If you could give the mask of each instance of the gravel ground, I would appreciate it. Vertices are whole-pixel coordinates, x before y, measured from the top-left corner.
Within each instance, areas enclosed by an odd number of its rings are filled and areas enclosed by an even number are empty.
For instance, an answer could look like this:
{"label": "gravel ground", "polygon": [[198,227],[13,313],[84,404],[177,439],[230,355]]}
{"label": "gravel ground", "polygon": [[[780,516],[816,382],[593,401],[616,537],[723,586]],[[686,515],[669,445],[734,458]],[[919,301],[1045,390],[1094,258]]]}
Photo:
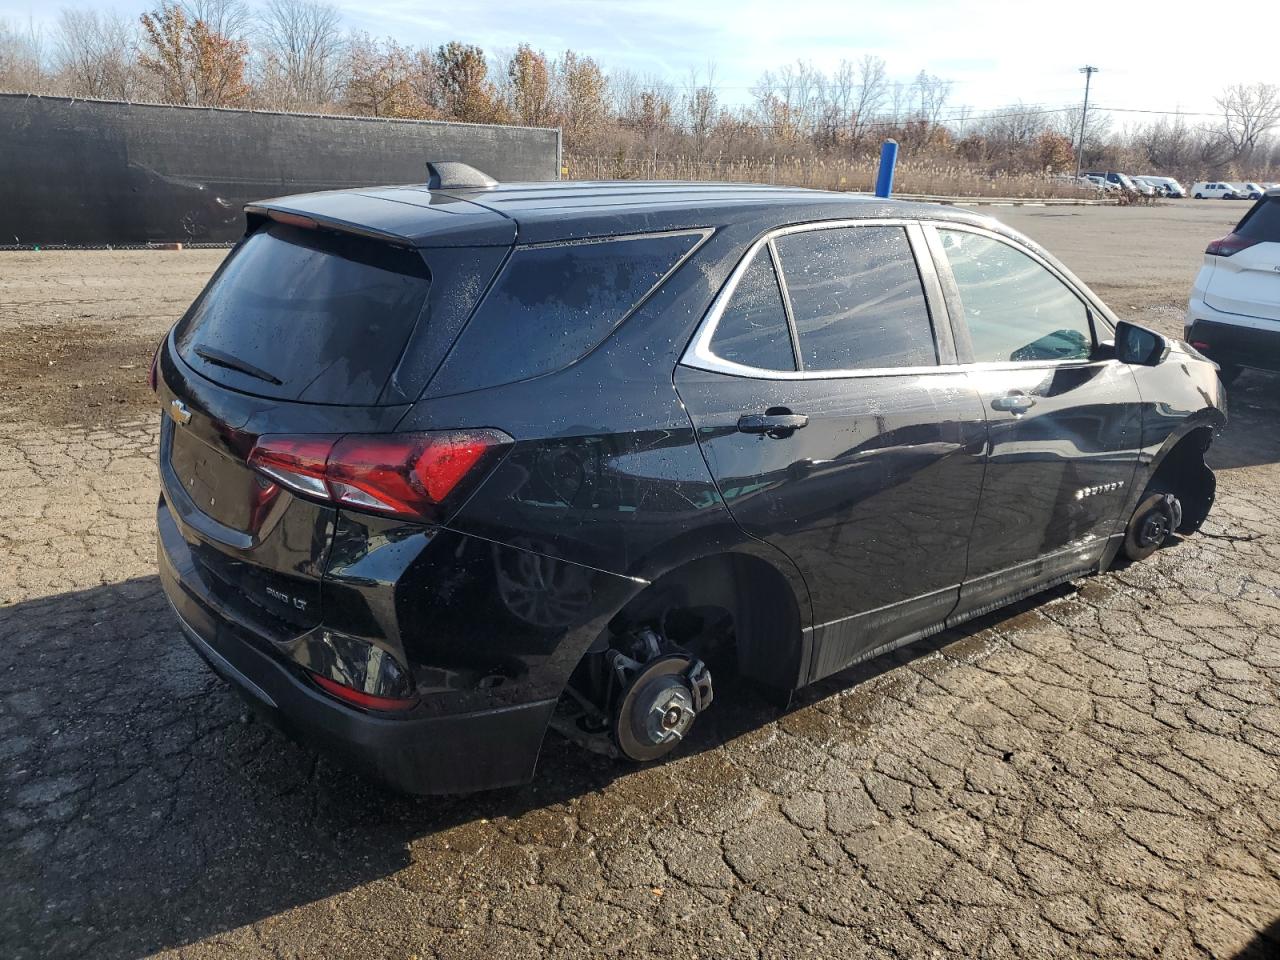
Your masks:
{"label": "gravel ground", "polygon": [[[155,422],[142,381],[153,344],[219,261],[220,251],[176,253],[44,253],[0,255],[0,549],[0,744],[0,954],[9,957],[577,956],[696,957],[1274,957],[1280,950],[1280,554],[1273,509],[1280,495],[1280,416],[1273,377],[1247,372],[1232,395],[1232,423],[1211,454],[1219,473],[1219,503],[1204,531],[1137,565],[1060,590],[861,667],[803,693],[784,716],[749,695],[721,697],[676,760],[642,770],[618,766],[549,738],[534,786],[465,798],[412,799],[385,792],[255,723],[180,638],[154,577]],[[1227,231],[1241,206],[1190,202],[1150,210],[1018,208],[995,212],[1045,243],[1124,314],[1174,333],[1204,242]]]}

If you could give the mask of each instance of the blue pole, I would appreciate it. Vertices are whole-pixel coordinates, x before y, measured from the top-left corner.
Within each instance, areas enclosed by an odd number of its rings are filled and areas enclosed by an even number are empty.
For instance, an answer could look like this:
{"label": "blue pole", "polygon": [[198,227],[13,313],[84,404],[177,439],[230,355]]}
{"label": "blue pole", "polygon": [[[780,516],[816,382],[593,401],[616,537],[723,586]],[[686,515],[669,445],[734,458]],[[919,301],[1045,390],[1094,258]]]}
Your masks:
{"label": "blue pole", "polygon": [[898,143],[893,139],[887,139],[882,145],[875,193],[876,197],[887,198],[891,195],[898,152]]}

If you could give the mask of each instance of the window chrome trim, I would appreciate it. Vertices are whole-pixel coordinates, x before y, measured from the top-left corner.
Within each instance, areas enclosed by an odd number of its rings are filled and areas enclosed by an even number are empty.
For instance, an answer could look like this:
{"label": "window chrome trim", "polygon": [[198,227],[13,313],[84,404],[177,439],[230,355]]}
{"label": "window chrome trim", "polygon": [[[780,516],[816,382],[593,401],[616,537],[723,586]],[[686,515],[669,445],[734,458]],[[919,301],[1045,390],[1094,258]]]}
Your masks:
{"label": "window chrome trim", "polygon": [[715,227],[693,227],[669,230],[583,237],[521,243],[517,239],[514,250],[537,250],[550,248],[580,246],[650,239],[659,239],[691,235],[700,235],[702,239],[691,249],[690,253],[695,252],[715,231]]}
{"label": "window chrome trim", "polygon": [[[852,227],[898,227],[904,229],[921,285],[934,338],[935,352],[941,348],[929,298],[924,265],[919,262],[919,251],[910,234],[921,225],[920,220],[905,218],[860,218],[823,221],[791,225],[774,229],[754,241],[737,264],[700,323],[696,334],[679,361],[681,365],[705,371],[753,379],[782,380],[814,380],[893,376],[916,376],[927,374],[962,372],[967,366],[956,363],[906,367],[891,367],[824,370],[779,370],[749,366],[721,358],[712,351],[711,343],[720,320],[744,273],[762,248],[767,248],[781,283],[786,284],[774,252],[774,239],[786,235]],[[784,285],[784,308],[797,366],[802,364],[796,330],[791,315],[791,308]]]}

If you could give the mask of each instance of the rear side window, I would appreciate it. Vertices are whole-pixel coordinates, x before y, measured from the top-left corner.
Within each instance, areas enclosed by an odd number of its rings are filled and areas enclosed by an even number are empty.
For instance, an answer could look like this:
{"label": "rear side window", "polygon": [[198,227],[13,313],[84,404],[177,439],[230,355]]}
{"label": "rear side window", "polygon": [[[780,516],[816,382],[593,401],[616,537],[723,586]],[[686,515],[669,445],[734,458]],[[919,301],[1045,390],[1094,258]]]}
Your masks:
{"label": "rear side window", "polygon": [[969,331],[975,362],[1082,360],[1092,355],[1093,337],[1087,308],[1071,289],[1033,258],[1005,243],[973,233],[941,229],[939,233],[958,288],[964,320]]}
{"label": "rear side window", "polygon": [[703,238],[701,231],[517,248],[464,330],[462,336],[431,384],[431,393],[438,395],[477,389],[530,378],[568,366],[598,345],[675,269]]}
{"label": "rear side window", "polygon": [[785,309],[772,257],[766,247],[758,251],[742,275],[717,324],[711,343],[711,350],[718,357],[731,362],[765,370],[795,371],[795,363]]}
{"label": "rear side window", "polygon": [[1261,242],[1271,242],[1280,243],[1280,197],[1264,197],[1257,202],[1241,221],[1234,231],[1238,236]]}
{"label": "rear side window", "polygon": [[361,405],[375,403],[416,324],[431,285],[428,269],[418,253],[365,239],[273,223],[250,236],[234,254],[178,326],[175,336],[179,356],[206,378],[243,392],[283,399]]}
{"label": "rear side window", "polygon": [[790,300],[804,368],[808,371],[928,366],[938,362],[933,332],[919,274],[904,228],[870,226],[815,230],[781,236],[775,242],[780,257],[782,273]]}

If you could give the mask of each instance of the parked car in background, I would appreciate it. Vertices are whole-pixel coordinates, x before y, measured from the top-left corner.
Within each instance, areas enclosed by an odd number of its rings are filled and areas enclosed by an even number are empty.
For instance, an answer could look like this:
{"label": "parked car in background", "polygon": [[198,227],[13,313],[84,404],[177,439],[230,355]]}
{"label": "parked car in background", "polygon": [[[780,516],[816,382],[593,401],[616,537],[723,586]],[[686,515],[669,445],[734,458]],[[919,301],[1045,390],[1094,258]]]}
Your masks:
{"label": "parked car in background", "polygon": [[1240,193],[1244,199],[1257,200],[1261,198],[1266,192],[1266,188],[1255,182],[1247,182],[1238,185]]}
{"label": "parked car in background", "polygon": [[1094,193],[1104,193],[1103,186],[1098,182],[1085,176],[1063,175],[1057,175],[1050,178],[1055,182],[1067,187],[1071,187],[1084,189]]}
{"label": "parked car in background", "polygon": [[[1134,180],[1124,173],[1113,171],[1090,171],[1087,176],[1098,177],[1126,192],[1140,195],[1145,193]],[[1147,196],[1155,191],[1148,190]]]}
{"label": "parked car in background", "polygon": [[161,583],[189,643],[266,717],[414,792],[458,792],[528,781],[549,725],[584,744],[636,763],[676,749],[713,701],[712,674],[732,668],[778,695],[1036,592],[1155,552],[1173,533],[1197,531],[1213,504],[1214,478],[1203,457],[1226,412],[1215,368],[1182,343],[1123,321],[1044,249],[995,220],[952,207],[759,185],[567,182],[504,184],[451,164],[426,185],[351,189],[264,201],[247,207],[247,233],[158,348],[151,373],[160,413],[158,556]]}
{"label": "parked car in background", "polygon": [[1206,182],[1196,182],[1192,188],[1192,196],[1196,199],[1240,199],[1240,194],[1238,188],[1230,183],[1218,181],[1210,181]]}
{"label": "parked car in background", "polygon": [[1175,178],[1147,175],[1133,178],[1138,181],[1146,182],[1156,188],[1161,195],[1173,198],[1184,198],[1187,194],[1185,189]]}
{"label": "parked car in background", "polygon": [[1252,206],[1230,234],[1207,245],[1204,261],[1194,283],[1187,314],[1185,338],[1194,348],[1219,363],[1221,380],[1228,385],[1237,378],[1244,366],[1280,372],[1280,188],[1272,188]]}
{"label": "parked car in background", "polygon": [[1124,192],[1124,188],[1118,183],[1109,182],[1103,175],[1084,175],[1082,179],[1089,181],[1105,193],[1110,194],[1118,194]]}

